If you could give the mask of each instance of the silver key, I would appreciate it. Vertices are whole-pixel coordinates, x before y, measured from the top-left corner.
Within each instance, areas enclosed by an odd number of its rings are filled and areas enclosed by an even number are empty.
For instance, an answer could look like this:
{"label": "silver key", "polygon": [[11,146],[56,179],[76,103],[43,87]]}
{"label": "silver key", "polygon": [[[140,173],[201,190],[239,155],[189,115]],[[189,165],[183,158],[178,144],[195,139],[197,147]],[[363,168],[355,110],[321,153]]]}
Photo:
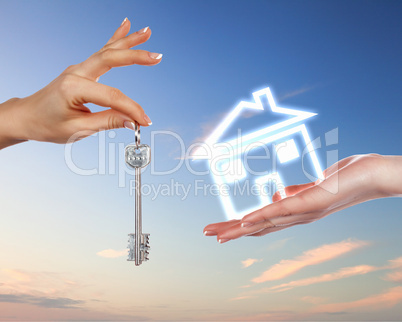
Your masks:
{"label": "silver key", "polygon": [[149,234],[142,234],[142,216],[141,193],[141,168],[145,167],[150,163],[151,157],[151,151],[149,145],[140,144],[140,128],[137,122],[135,124],[135,144],[126,146],[125,151],[125,162],[131,167],[135,169],[135,233],[129,234],[128,247],[129,248],[128,261],[135,261],[136,266],[140,265],[143,261],[147,261],[150,247],[149,246]]}

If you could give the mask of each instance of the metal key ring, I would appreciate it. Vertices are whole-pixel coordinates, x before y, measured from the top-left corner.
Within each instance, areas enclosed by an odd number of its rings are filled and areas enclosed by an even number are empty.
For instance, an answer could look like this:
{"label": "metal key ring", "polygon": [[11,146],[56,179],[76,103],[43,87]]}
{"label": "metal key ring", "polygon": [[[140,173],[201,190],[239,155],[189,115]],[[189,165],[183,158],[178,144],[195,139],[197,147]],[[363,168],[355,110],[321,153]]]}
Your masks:
{"label": "metal key ring", "polygon": [[135,142],[136,148],[138,148],[140,144],[140,126],[136,121],[135,124]]}

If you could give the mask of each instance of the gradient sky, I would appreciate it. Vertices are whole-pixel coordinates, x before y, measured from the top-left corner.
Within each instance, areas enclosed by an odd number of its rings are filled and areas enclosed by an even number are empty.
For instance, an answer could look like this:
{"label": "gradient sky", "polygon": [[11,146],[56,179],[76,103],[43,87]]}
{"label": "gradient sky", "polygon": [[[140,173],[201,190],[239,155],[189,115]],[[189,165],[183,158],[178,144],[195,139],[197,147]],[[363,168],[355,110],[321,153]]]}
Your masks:
{"label": "gradient sky", "polygon": [[[47,143],[29,142],[0,151],[0,320],[59,319],[160,320],[398,320],[402,315],[402,234],[402,200],[397,198],[372,201],[334,214],[315,223],[292,228],[259,238],[244,238],[221,245],[201,233],[204,225],[226,219],[217,196],[191,194],[184,200],[178,195],[145,196],[143,200],[143,231],[151,234],[150,261],[136,268],[125,256],[127,234],[133,232],[134,200],[129,188],[130,175],[122,171],[120,181],[118,164],[124,159],[118,149],[133,141],[133,133],[124,128],[88,138],[73,145],[73,161],[83,169],[107,169],[91,176],[76,175],[65,162],[65,146]],[[401,143],[402,23],[402,4],[397,1],[0,1],[0,101],[30,95],[47,84],[71,64],[80,62],[102,47],[126,16],[131,20],[133,31],[150,26],[153,37],[140,48],[164,54],[162,63],[154,67],[134,66],[113,70],[101,78],[101,82],[118,88],[142,105],[153,122],[152,128],[142,130],[142,142],[150,143],[151,131],[173,131],[181,137],[186,147],[209,133],[239,100],[249,100],[254,90],[269,86],[282,106],[291,106],[319,113],[308,125],[313,137],[323,137],[326,132],[338,127],[339,137],[339,158],[362,153],[401,154]],[[158,135],[153,143],[153,166],[159,171],[173,169],[180,161],[180,145],[172,136]],[[195,176],[184,166],[169,175],[151,175],[149,166],[143,175],[143,183],[159,186],[173,182],[194,186],[195,179],[213,184],[211,176]],[[326,149],[318,153],[324,165]],[[109,159],[102,158],[103,146]]]}

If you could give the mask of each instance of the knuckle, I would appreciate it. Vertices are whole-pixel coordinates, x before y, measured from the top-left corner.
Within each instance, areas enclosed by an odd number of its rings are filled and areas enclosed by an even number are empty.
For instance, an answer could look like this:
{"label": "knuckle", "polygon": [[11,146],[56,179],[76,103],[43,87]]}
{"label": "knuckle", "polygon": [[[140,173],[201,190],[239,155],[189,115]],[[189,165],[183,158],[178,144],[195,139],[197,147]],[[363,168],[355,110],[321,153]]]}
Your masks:
{"label": "knuckle", "polygon": [[109,64],[107,63],[111,60],[114,50],[110,48],[107,48],[98,53],[99,58],[103,61],[103,62]]}
{"label": "knuckle", "polygon": [[112,104],[113,104],[113,102],[121,100],[124,94],[118,89],[116,88],[111,88],[110,93],[109,93]]}
{"label": "knuckle", "polygon": [[106,68],[105,72],[111,69],[112,69],[113,65],[114,55],[115,50],[110,48],[105,48],[107,49],[102,50],[96,54],[95,59],[96,59],[100,62],[97,64],[99,64],[105,68]]}
{"label": "knuckle", "polygon": [[119,119],[113,116],[109,116],[107,122],[107,128],[108,130],[112,129],[121,128]]}
{"label": "knuckle", "polygon": [[100,51],[104,51],[111,48],[111,43],[107,43],[109,44],[106,44],[102,47]]}
{"label": "knuckle", "polygon": [[69,66],[65,69],[63,73],[67,74],[75,72],[77,68],[77,65],[71,65]]}
{"label": "knuckle", "polygon": [[73,74],[69,73],[65,73],[60,76],[60,80],[59,89],[60,93],[64,96],[69,96],[73,93],[78,80],[78,77]]}

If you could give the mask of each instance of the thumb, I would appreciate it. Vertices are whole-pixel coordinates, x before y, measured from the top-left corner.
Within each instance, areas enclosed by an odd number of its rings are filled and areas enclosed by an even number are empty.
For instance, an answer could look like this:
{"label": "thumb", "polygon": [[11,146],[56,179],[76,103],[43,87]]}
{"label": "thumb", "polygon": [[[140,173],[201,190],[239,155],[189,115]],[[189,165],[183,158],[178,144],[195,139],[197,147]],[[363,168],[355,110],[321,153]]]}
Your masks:
{"label": "thumb", "polygon": [[[304,190],[314,186],[315,184],[315,182],[311,182],[309,183],[297,185],[294,185],[286,187],[285,188],[285,193],[287,197],[292,196]],[[282,199],[278,190],[272,197],[272,201],[274,202],[278,201]]]}
{"label": "thumb", "polygon": [[85,130],[89,130],[97,132],[104,130],[109,130],[114,129],[121,128],[125,127],[125,122],[129,122],[128,125],[134,121],[124,114],[115,110],[110,109],[103,111],[89,114],[79,119],[80,124],[79,127]]}

